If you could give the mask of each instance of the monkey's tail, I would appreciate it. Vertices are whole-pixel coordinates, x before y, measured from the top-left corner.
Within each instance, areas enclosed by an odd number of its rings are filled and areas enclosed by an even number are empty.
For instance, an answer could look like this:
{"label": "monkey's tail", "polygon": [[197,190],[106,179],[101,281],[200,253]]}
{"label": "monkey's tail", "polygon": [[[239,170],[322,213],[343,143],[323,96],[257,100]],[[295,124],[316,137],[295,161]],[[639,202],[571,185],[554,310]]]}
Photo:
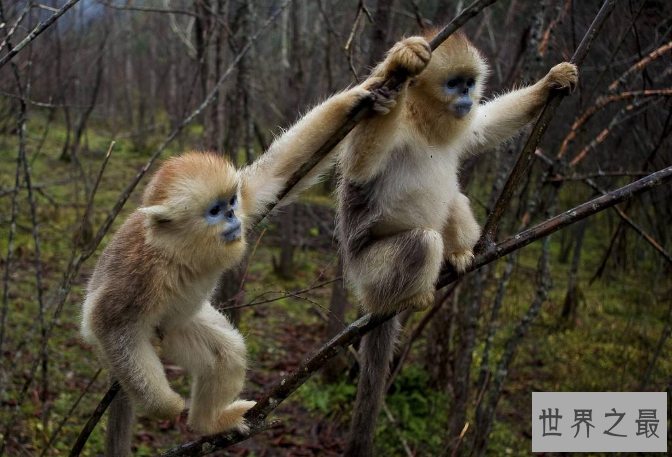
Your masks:
{"label": "monkey's tail", "polygon": [[356,401],[344,455],[348,457],[372,457],[376,423],[384,399],[386,382],[394,352],[395,345],[400,331],[400,325],[398,317],[394,317],[364,336],[361,341],[359,352],[360,373]]}
{"label": "monkey's tail", "polygon": [[131,447],[132,437],[135,415],[133,404],[127,394],[121,388],[110,405],[109,410],[105,453],[105,457],[128,457],[132,456]]}

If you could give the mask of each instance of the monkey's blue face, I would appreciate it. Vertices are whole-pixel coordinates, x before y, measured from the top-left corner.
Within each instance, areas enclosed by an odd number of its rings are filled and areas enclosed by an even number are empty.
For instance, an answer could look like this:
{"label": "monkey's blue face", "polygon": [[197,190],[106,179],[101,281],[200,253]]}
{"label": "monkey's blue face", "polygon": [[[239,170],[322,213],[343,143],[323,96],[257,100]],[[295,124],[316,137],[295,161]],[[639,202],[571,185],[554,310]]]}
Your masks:
{"label": "monkey's blue face", "polygon": [[445,91],[454,101],[449,108],[456,117],[465,117],[470,111],[473,105],[472,96],[476,86],[474,77],[456,76],[452,76],[445,82]]}
{"label": "monkey's blue face", "polygon": [[242,221],[236,216],[235,211],[238,207],[238,196],[234,195],[227,199],[218,199],[212,202],[207,208],[205,216],[206,221],[211,225],[219,225],[223,226],[220,237],[223,241],[230,242],[236,241],[240,239],[242,235]]}

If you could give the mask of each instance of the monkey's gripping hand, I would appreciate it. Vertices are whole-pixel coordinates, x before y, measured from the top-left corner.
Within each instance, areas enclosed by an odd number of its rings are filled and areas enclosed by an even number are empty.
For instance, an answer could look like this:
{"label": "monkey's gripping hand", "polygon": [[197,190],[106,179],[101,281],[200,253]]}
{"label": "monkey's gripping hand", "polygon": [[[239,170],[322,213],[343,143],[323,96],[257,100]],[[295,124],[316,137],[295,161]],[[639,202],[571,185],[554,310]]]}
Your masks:
{"label": "monkey's gripping hand", "polygon": [[431,58],[431,49],[428,42],[423,37],[409,37],[395,44],[388,53],[383,65],[384,76],[388,77],[397,72],[406,72],[409,77],[415,76],[422,72],[428,64]]}
{"label": "monkey's gripping hand", "polygon": [[382,115],[388,114],[388,113],[397,106],[396,98],[399,92],[399,89],[391,89],[384,86],[370,91],[374,101],[373,110]]}
{"label": "monkey's gripping hand", "polygon": [[549,91],[552,89],[566,90],[571,93],[576,89],[578,82],[578,69],[576,65],[567,62],[563,62],[553,67],[549,72],[544,79],[545,86]]}

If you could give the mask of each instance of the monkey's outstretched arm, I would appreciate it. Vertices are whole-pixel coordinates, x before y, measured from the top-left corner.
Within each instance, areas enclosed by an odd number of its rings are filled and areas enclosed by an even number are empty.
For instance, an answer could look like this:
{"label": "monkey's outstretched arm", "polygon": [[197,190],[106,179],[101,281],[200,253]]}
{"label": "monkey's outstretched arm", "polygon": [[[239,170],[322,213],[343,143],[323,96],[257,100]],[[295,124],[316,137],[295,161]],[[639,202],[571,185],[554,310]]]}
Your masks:
{"label": "monkey's outstretched arm", "polygon": [[[362,99],[371,95],[362,85],[333,96],[323,103],[317,106],[304,116],[293,126],[274,141],[268,151],[252,164],[243,169],[241,187],[243,211],[246,217],[253,219],[262,214],[266,207],[277,199],[286,182],[321,145],[328,140],[347,119],[348,114]],[[287,204],[302,191],[314,184],[333,162],[334,154],[331,153],[300,181],[283,200],[282,204]]]}
{"label": "monkey's outstretched arm", "polygon": [[[344,142],[343,153],[339,158],[343,172],[351,180],[363,182],[367,181],[373,177],[382,169],[394,148],[397,133],[402,124],[402,115],[408,83],[403,85],[399,94],[389,94],[392,100],[377,110],[384,116],[377,116],[362,120]],[[374,88],[397,72],[404,72],[411,76],[415,76],[424,70],[431,57],[431,51],[426,40],[420,37],[410,37],[395,44],[388,53],[386,59],[373,70],[371,76],[360,86],[368,88]]]}
{"label": "monkey's outstretched arm", "polygon": [[563,89],[574,90],[578,81],[578,71],[576,66],[565,62],[554,66],[546,76],[535,84],[503,95],[479,107],[473,123],[474,133],[472,137],[476,143],[469,149],[476,151],[492,148],[512,137],[527,125],[538,117],[545,104],[551,89]]}

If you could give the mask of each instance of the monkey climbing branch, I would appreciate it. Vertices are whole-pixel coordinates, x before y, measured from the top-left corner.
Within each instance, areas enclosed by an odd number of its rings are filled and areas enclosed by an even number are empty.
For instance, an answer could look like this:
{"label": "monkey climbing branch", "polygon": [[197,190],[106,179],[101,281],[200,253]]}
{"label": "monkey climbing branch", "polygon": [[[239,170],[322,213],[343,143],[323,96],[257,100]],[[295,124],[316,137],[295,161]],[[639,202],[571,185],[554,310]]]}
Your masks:
{"label": "monkey climbing branch", "polygon": [[[250,424],[250,431],[246,433],[230,432],[201,438],[175,447],[160,455],[162,457],[202,456],[243,441],[271,427],[273,423],[265,422],[265,418],[327,362],[362,336],[393,317],[393,315],[375,317],[367,314],[351,324],[301,363],[299,367],[277,382],[271,390],[245,415]],[[672,181],[672,165],[632,183],[566,211],[533,227],[495,244],[493,248],[487,252],[477,255],[467,272],[473,271],[572,224],[657,187]],[[440,276],[437,288],[441,288],[453,283],[458,279],[458,275],[451,273]]]}
{"label": "monkey climbing branch", "polygon": [[[323,159],[327,156],[329,152],[355,128],[359,121],[373,113],[373,98],[364,100],[353,110],[348,119],[302,166],[287,182],[279,197],[278,201],[285,197],[296,184]],[[499,0],[477,0],[464,10],[435,36],[430,42],[430,47],[433,51],[451,35],[481,11]],[[386,88],[397,88],[405,82],[408,75],[400,71],[382,84]],[[276,205],[272,204],[267,210],[266,214],[270,213]]]}
{"label": "monkey climbing branch", "polygon": [[[79,258],[88,258],[98,245],[134,189],[152,164],[186,124],[192,120],[212,101],[215,91],[262,32],[292,0],[288,0],[262,27],[240,52],[210,94],[197,110],[185,119],[171,134],[157,150],[122,194],[120,198],[99,230],[97,235],[91,245]],[[354,109],[346,123],[339,128],[287,182],[278,199],[278,202],[353,129],[361,119],[372,112],[373,100],[367,99]],[[436,35],[429,45],[434,50],[452,34],[486,7],[491,5],[498,0],[477,0],[463,11]],[[119,390],[119,384],[114,382],[81,432],[76,444],[71,451],[70,457],[78,456],[92,431]],[[383,84],[387,87],[395,88],[404,83],[408,75],[398,73]],[[234,444],[235,437],[229,433],[209,437],[210,443],[222,443]],[[243,439],[267,429],[271,426],[262,420],[255,422]],[[272,204],[266,209],[265,214],[270,213],[276,205]],[[190,454],[188,450],[176,455],[206,455],[204,454]],[[191,449],[188,443],[177,448]],[[256,407],[248,412],[256,415]],[[320,368],[317,366],[308,376]],[[208,453],[217,449],[212,448]]]}

